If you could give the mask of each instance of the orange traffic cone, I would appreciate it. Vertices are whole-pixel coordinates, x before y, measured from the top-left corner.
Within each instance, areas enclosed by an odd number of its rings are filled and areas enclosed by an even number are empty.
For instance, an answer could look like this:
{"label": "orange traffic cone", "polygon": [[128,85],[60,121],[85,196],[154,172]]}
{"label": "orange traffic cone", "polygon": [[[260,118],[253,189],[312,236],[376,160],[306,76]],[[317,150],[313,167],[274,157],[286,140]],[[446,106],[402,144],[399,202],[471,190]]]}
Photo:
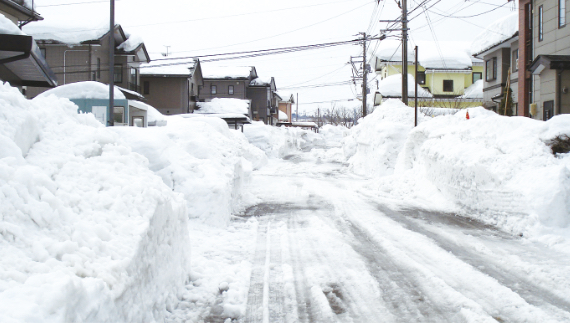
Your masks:
{"label": "orange traffic cone", "polygon": [[468,110],[466,113],[466,119],[468,119],[469,121],[470,118]]}

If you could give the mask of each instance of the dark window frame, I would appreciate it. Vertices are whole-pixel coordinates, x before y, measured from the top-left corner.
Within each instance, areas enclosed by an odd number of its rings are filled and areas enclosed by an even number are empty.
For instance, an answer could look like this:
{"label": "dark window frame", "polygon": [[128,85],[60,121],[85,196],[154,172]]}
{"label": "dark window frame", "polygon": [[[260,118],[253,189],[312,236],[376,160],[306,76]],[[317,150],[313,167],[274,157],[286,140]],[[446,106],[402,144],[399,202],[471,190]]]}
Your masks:
{"label": "dark window frame", "polygon": [[123,65],[121,64],[115,64],[114,67],[114,83],[122,83],[123,81]]}
{"label": "dark window frame", "polygon": [[217,94],[217,85],[211,85],[210,88],[210,94],[214,95]]}
{"label": "dark window frame", "polygon": [[138,86],[138,69],[134,67],[130,67],[129,74],[129,82],[135,85],[136,86]]}
{"label": "dark window frame", "polygon": [[[454,87],[454,83],[453,80],[443,80],[443,92],[453,92]],[[451,88],[449,91],[449,87],[451,87]],[[447,87],[447,91],[446,89]]]}
{"label": "dark window frame", "polygon": [[235,91],[234,93],[234,86],[232,85],[228,85],[228,94],[230,95],[234,95]]}
{"label": "dark window frame", "polygon": [[150,82],[148,81],[143,81],[143,94],[147,95],[150,94]]}
{"label": "dark window frame", "polygon": [[537,16],[538,22],[538,41],[540,42],[544,40],[544,18],[543,13],[544,15],[543,5],[540,5],[538,8],[538,18]]}
{"label": "dark window frame", "polygon": [[517,72],[518,70],[519,53],[519,49],[514,49],[511,54],[511,58],[512,62],[511,61],[512,67],[512,72]]}
{"label": "dark window frame", "polygon": [[426,82],[426,75],[425,71],[418,71],[417,73],[418,77],[418,81],[417,79],[418,84],[420,84],[424,85]]}
{"label": "dark window frame", "polygon": [[[125,107],[123,106],[115,106],[113,110],[113,115],[115,124],[116,123],[125,123]],[[118,119],[119,114],[121,117],[121,119]]]}
{"label": "dark window frame", "polygon": [[558,0],[558,27],[559,29],[565,27],[566,25],[566,0]]}
{"label": "dark window frame", "polygon": [[483,78],[483,73],[481,72],[473,72],[472,75],[472,83],[475,83],[477,80],[475,80],[475,75],[479,75],[479,79],[478,80],[482,80]]}
{"label": "dark window frame", "polygon": [[[488,81],[493,81],[497,79],[497,56],[485,61],[485,80]],[[491,66],[490,66],[492,70],[490,72],[489,69],[489,63],[491,63]]]}

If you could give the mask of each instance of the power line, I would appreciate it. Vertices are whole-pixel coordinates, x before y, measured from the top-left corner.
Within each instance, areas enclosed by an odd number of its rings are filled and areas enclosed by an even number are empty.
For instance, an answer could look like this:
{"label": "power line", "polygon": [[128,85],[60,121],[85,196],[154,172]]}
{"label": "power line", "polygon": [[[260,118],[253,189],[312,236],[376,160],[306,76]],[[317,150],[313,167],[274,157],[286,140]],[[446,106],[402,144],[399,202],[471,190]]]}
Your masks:
{"label": "power line", "polygon": [[506,2],[502,5],[498,6],[495,8],[481,13],[468,16],[460,16],[446,15],[440,14],[434,11],[430,11],[430,12],[443,17],[448,18],[462,19],[471,18],[483,15],[491,12],[501,8],[508,4],[508,2]]}
{"label": "power line", "polygon": [[[35,6],[39,8],[42,7],[56,7],[61,6],[78,5],[87,4],[100,3],[104,3],[108,4],[110,2],[108,1],[87,1],[89,2],[84,2],[66,3],[61,4],[45,5],[41,5]],[[121,0],[115,0],[117,2]]]}

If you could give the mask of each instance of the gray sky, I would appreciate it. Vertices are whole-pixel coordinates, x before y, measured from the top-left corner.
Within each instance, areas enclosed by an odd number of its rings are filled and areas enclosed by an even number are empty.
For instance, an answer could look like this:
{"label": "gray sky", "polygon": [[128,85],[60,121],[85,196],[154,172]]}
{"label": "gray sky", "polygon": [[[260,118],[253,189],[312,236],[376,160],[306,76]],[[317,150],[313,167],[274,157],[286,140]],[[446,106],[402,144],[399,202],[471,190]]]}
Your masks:
{"label": "gray sky", "polygon": [[[194,1],[170,0],[155,1],[145,0],[116,0],[116,22],[122,25],[126,32],[142,36],[149,52],[153,58],[158,58],[168,49],[175,56],[190,56],[314,44],[354,39],[356,34],[365,31],[376,36],[388,24],[377,21],[396,19],[402,14],[395,0],[382,0],[379,4],[374,0],[293,0],[283,1],[251,0],[232,1],[224,0]],[[299,94],[300,110],[312,111],[318,107],[329,108],[333,103],[324,101],[354,99],[357,89],[349,85],[313,88],[286,88],[293,86],[331,83],[351,80],[351,68],[346,64],[352,56],[362,55],[362,46],[346,45],[331,48],[237,60],[220,61],[217,65],[255,65],[260,76],[274,76],[279,91]],[[432,24],[430,29],[422,9],[415,10],[410,17],[411,42],[434,41],[434,35],[439,42],[456,41],[466,46],[490,23],[514,11],[513,3],[506,4],[507,0],[427,0],[428,12]],[[37,10],[46,19],[65,19],[71,15],[87,20],[109,20],[109,2],[93,0],[35,0]],[[355,106],[360,102],[354,101],[337,101],[336,105]],[[417,7],[421,0],[408,0],[410,10]],[[372,54],[377,44],[373,42],[368,54]],[[449,15],[461,17],[457,18],[444,17]]]}

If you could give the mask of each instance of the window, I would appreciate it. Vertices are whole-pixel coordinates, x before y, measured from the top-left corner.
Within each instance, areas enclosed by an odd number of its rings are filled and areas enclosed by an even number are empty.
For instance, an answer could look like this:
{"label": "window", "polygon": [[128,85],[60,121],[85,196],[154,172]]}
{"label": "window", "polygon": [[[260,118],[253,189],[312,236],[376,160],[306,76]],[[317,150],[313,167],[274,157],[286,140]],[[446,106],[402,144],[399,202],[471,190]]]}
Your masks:
{"label": "window", "polygon": [[116,65],[114,65],[114,82],[117,83],[122,83],[123,81],[122,65],[120,64]]}
{"label": "window", "polygon": [[517,49],[512,51],[512,71],[514,72],[518,71],[519,54],[519,50]]}
{"label": "window", "polygon": [[498,58],[494,57],[491,59],[486,61],[485,66],[485,76],[486,81],[491,81],[496,80],[497,76],[497,59]]}
{"label": "window", "polygon": [[443,91],[446,92],[453,92],[453,80],[443,80]]}
{"label": "window", "polygon": [[217,86],[215,85],[211,85],[211,94],[217,94]]}
{"label": "window", "polygon": [[115,106],[113,110],[114,114],[113,118],[115,123],[120,123],[120,124],[124,123],[124,107],[120,106]]}
{"label": "window", "polygon": [[101,59],[99,58],[97,58],[97,70],[96,75],[98,76],[96,76],[99,80],[101,77]]}
{"label": "window", "polygon": [[558,0],[558,25],[560,29],[566,25],[566,0]]}
{"label": "window", "polygon": [[138,70],[136,68],[132,68],[131,66],[130,71],[130,77],[129,81],[132,85],[137,86],[138,84]]}
{"label": "window", "polygon": [[473,72],[472,75],[472,83],[476,83],[475,82],[482,79],[482,72]]}
{"label": "window", "polygon": [[150,94],[150,82],[148,81],[144,81],[143,84],[143,94]]}
{"label": "window", "polygon": [[541,4],[538,9],[538,42],[543,41],[543,7]]}
{"label": "window", "polygon": [[421,85],[425,84],[426,80],[426,76],[425,71],[421,72],[418,71],[417,75],[418,81],[417,79],[418,84],[423,84]]}
{"label": "window", "polygon": [[229,85],[228,88],[228,93],[229,95],[233,95],[234,93],[234,87],[233,85]]}

